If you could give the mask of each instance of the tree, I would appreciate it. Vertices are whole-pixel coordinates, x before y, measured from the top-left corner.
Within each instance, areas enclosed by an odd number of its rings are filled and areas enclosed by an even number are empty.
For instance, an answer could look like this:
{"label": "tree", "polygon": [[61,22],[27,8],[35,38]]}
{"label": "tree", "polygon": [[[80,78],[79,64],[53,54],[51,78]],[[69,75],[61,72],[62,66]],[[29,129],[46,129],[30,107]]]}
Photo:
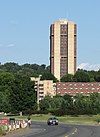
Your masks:
{"label": "tree", "polygon": [[58,115],[56,114],[60,112],[57,112],[61,109],[62,103],[64,99],[62,98],[64,97],[58,96],[60,97],[56,96],[52,98],[50,96],[46,96],[42,101],[41,99],[39,106],[40,106],[40,110],[45,112],[45,111],[49,113],[49,112],[55,115]]}
{"label": "tree", "polygon": [[96,75],[94,79],[95,79],[96,82],[100,82],[100,75]]}
{"label": "tree", "polygon": [[77,94],[74,98],[75,100],[73,105],[74,107],[75,114],[79,115],[84,114],[84,108],[85,110],[84,106],[84,102],[83,98],[84,98],[82,94]]}
{"label": "tree", "polygon": [[57,80],[54,76],[54,75],[49,72],[44,72],[41,77],[41,80],[53,80],[53,82],[57,82]]}
{"label": "tree", "polygon": [[82,70],[80,70],[76,72],[74,76],[74,80],[77,82],[90,82],[90,78],[88,74],[89,73]]}
{"label": "tree", "polygon": [[46,69],[46,65],[44,64],[43,64],[39,67],[41,67],[41,69],[45,70]]}
{"label": "tree", "polygon": [[72,74],[68,74],[64,76],[63,76],[60,81],[63,82],[73,82],[73,75]]}
{"label": "tree", "polygon": [[7,63],[3,64],[5,65],[0,65],[0,69],[7,72],[15,73],[20,70],[20,67],[17,63],[11,62]]}
{"label": "tree", "polygon": [[48,111],[48,108],[49,110],[51,100],[52,100],[50,96],[46,96],[45,98],[41,100],[39,104],[40,110],[44,111]]}
{"label": "tree", "polygon": [[90,78],[90,82],[95,82],[95,78],[97,74],[97,71],[91,70],[92,71],[88,71],[89,76]]}
{"label": "tree", "polygon": [[95,76],[94,77],[94,78],[96,82],[100,82],[100,69]]}
{"label": "tree", "polygon": [[11,105],[9,101],[9,96],[12,91],[12,88],[11,88],[14,83],[15,78],[14,80],[14,75],[10,73],[6,72],[0,72],[0,111],[9,112],[11,109]]}
{"label": "tree", "polygon": [[94,114],[99,114],[100,112],[100,94],[98,93],[94,93],[90,94],[90,96],[91,106]]}
{"label": "tree", "polygon": [[30,82],[30,78],[26,76],[16,75],[15,74],[15,78],[14,85],[12,87],[12,91],[9,98],[10,100],[11,105],[12,107],[12,111],[19,111],[17,112],[22,111],[24,111],[33,109],[37,109],[35,108],[36,104],[36,92],[34,90],[34,84],[31,80]]}
{"label": "tree", "polygon": [[49,73],[50,71],[50,66],[47,66],[46,69]]}
{"label": "tree", "polygon": [[63,100],[64,100],[62,96],[56,96],[52,98],[51,104],[51,108],[49,109],[53,110],[56,110],[61,108]]}

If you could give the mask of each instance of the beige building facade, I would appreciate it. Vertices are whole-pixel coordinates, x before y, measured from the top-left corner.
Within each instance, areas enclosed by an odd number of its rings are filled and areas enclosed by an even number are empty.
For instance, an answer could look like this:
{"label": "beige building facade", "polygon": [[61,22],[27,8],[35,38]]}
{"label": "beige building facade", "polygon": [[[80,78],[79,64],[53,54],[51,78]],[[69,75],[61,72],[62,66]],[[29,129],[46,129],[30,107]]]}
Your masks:
{"label": "beige building facade", "polygon": [[60,80],[60,78],[67,74],[74,74],[76,71],[76,47],[77,35],[77,31],[76,24],[73,22],[65,20],[60,20],[56,22],[52,24],[51,23],[50,30],[50,69],[52,74],[59,80]]}
{"label": "beige building facade", "polygon": [[31,80],[35,82],[35,91],[37,91],[37,101],[38,105],[39,103],[45,96],[50,95],[48,96],[52,97],[56,95],[56,83],[53,83],[53,80],[40,80],[40,78],[31,77]]}

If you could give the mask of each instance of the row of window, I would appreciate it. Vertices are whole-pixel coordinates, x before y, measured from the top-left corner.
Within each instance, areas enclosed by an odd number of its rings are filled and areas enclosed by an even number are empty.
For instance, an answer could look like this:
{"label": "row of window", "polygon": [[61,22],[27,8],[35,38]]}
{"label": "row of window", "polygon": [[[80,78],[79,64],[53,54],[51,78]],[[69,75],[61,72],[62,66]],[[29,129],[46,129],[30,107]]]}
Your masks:
{"label": "row of window", "polygon": [[66,83],[62,84],[63,83],[60,84],[60,83],[57,85],[62,85],[73,86],[80,86],[78,85],[84,86],[88,86],[86,85],[91,86],[100,86],[100,84],[90,84],[92,83],[88,84],[90,83],[86,84],[78,84],[80,83],[76,84],[64,84]]}
{"label": "row of window", "polygon": [[[85,92],[72,92],[74,93],[70,92],[65,92],[62,94],[74,94],[72,93],[76,94],[79,93],[83,94]],[[94,93],[92,92],[86,92],[89,93]],[[61,92],[57,92],[60,94],[61,94]],[[100,93],[99,91],[98,93]]]}
{"label": "row of window", "polygon": [[80,89],[80,90],[84,89],[89,90],[87,89],[92,90],[99,90],[100,88],[61,88],[57,88],[57,90],[67,90],[65,89],[70,90],[79,90]]}

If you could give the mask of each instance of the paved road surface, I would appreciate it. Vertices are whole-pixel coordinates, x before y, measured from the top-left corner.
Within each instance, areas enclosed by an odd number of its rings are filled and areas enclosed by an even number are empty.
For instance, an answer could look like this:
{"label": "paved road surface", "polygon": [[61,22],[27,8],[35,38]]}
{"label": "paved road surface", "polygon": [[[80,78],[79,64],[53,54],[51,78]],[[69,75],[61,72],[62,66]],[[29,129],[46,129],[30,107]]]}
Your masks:
{"label": "paved road surface", "polygon": [[30,128],[28,128],[21,130],[14,131],[14,132],[5,136],[6,137],[100,137],[100,126],[87,126],[71,125],[62,124],[60,123],[59,125],[55,126],[51,125],[53,126],[49,126],[44,122],[33,122]]}

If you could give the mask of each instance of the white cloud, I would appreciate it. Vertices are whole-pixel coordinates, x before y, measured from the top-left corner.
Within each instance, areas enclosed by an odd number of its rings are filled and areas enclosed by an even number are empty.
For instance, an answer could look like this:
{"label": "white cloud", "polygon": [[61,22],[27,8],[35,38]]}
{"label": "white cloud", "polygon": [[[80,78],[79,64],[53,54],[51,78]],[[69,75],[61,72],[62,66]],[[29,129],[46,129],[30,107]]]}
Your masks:
{"label": "white cloud", "polygon": [[79,69],[77,68],[87,70],[93,70],[98,71],[100,68],[100,64],[92,64],[86,63],[82,63],[76,68]]}
{"label": "white cloud", "polygon": [[87,63],[82,63],[77,67],[81,69],[88,67],[86,66],[90,65]]}
{"label": "white cloud", "polygon": [[8,44],[6,47],[10,48],[16,46],[13,44]]}
{"label": "white cloud", "polygon": [[12,43],[7,45],[0,44],[0,48],[10,48],[15,47],[15,44]]}

